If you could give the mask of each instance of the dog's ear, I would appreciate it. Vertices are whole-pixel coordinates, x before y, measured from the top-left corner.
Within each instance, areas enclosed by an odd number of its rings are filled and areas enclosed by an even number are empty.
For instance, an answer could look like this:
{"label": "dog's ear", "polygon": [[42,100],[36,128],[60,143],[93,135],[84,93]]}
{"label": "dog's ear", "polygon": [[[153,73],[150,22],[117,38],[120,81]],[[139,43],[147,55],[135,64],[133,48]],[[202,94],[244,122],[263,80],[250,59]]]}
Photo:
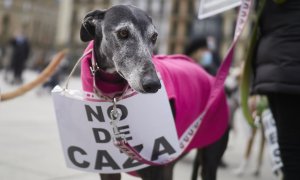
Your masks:
{"label": "dog's ear", "polygon": [[99,20],[103,20],[106,11],[99,10],[95,10],[90,12],[89,12],[85,17],[82,23],[80,31],[80,37],[83,42],[85,42],[93,40],[95,36],[95,22]]}

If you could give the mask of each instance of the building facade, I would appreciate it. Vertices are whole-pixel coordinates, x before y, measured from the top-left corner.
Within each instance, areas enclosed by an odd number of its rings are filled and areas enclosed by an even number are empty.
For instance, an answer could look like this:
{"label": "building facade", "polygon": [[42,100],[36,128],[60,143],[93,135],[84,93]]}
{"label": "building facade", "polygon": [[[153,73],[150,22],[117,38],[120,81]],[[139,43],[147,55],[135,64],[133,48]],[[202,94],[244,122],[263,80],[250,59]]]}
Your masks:
{"label": "building facade", "polygon": [[[199,23],[196,19],[199,4],[200,0],[109,0],[0,0],[0,47],[5,45],[16,29],[24,29],[32,45],[34,52],[62,49],[66,47],[71,48],[72,52],[76,58],[81,54],[83,49],[87,44],[80,42],[79,34],[81,23],[86,13],[95,9],[105,9],[113,5],[120,4],[132,4],[146,11],[151,16],[159,34],[157,45],[157,53],[164,54],[183,53],[185,47],[188,42],[189,36],[196,35],[194,25]],[[224,24],[214,27],[221,29],[219,32],[220,37],[225,37],[224,40],[230,40],[233,29],[232,27],[235,17],[230,13],[224,13],[219,17]],[[196,31],[202,31],[200,22],[200,27],[196,28]],[[204,23],[204,26],[210,25]]]}

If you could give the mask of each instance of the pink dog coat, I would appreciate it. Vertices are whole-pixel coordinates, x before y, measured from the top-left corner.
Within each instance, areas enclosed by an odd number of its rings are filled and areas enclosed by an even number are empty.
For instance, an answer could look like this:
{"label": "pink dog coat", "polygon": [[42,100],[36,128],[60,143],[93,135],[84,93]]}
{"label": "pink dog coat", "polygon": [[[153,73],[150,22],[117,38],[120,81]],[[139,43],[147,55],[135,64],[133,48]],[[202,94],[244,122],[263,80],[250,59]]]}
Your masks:
{"label": "pink dog coat", "polygon": [[[153,62],[157,71],[159,72],[166,88],[167,94],[169,99],[174,101],[176,114],[175,121],[178,137],[181,137],[184,132],[194,120],[198,118],[203,111],[208,101],[212,85],[214,82],[215,78],[210,75],[191,59],[183,55],[157,55],[153,57]],[[201,148],[214,142],[222,136],[228,127],[228,123],[229,113],[225,94],[224,92],[217,98],[213,108],[207,112],[207,116],[203,120],[198,131],[193,139],[186,149],[188,151],[194,148]],[[83,89],[84,91],[93,92],[93,78],[89,69],[92,57],[92,53],[88,53],[82,60],[81,65],[81,74]],[[116,83],[110,83],[97,79],[96,86],[104,93],[118,92],[123,90],[126,85],[126,82]],[[85,51],[86,52],[93,48],[93,40],[88,46]],[[113,74],[105,76],[105,79],[109,79],[115,76]]]}

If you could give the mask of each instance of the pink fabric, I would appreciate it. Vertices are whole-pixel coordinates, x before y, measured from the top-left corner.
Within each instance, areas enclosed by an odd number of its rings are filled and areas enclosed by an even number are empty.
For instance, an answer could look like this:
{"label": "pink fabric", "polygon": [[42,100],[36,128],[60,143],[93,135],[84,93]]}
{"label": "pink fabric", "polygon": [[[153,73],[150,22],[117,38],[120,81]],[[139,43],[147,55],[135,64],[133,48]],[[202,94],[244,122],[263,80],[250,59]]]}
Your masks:
{"label": "pink fabric", "polygon": [[87,47],[84,52],[85,55],[89,50],[91,52],[87,54],[81,61],[81,78],[83,90],[89,92],[93,92],[93,78],[91,74],[90,69],[89,69],[92,62],[91,63],[92,56],[93,56],[91,51],[93,48],[93,40]]}
{"label": "pink fabric", "polygon": [[[175,99],[175,107],[176,115],[175,119],[178,136],[181,137],[184,131],[203,111],[208,101],[212,85],[214,81],[214,77],[211,76],[190,58],[183,55],[159,55],[153,57],[153,61],[158,72],[160,73],[166,88],[169,99]],[[224,91],[217,99],[215,103],[215,107],[211,110],[207,112],[207,116],[203,120],[198,132],[186,150],[187,152],[193,148],[199,148],[205,146],[214,142],[220,138],[228,127],[229,112]]]}
{"label": "pink fabric", "polygon": [[[127,85],[126,81],[122,81],[117,73],[110,74],[103,71],[102,71],[98,74],[102,77],[97,79],[96,84],[96,85],[101,92],[108,96],[112,93],[121,93],[127,86]],[[90,42],[88,46],[84,52],[85,53],[89,53],[82,59],[81,64],[81,77],[83,88],[83,90],[89,92],[93,92],[93,77],[90,70],[90,65],[92,64],[91,60],[93,55],[91,51],[90,50],[93,49],[93,42]]]}
{"label": "pink fabric", "polygon": [[[212,85],[214,82],[215,78],[210,75],[191,59],[183,55],[157,55],[153,57],[153,62],[157,70],[160,74],[165,85],[168,96],[170,100],[174,100],[175,104],[176,115],[175,119],[178,136],[181,137],[184,131],[203,111],[208,101]],[[188,151],[194,148],[201,148],[214,142],[220,138],[228,127],[229,112],[224,91],[216,100],[214,104],[214,108],[212,108],[207,112],[207,116],[203,120],[198,132],[186,150]],[[84,91],[93,92],[93,81],[89,69],[92,53],[90,53],[82,60],[81,69],[81,74],[83,89]],[[107,86],[109,91],[119,90],[123,87],[119,86],[113,87]],[[91,42],[86,49],[85,52],[93,48],[93,42]],[[102,83],[96,83],[98,88]]]}

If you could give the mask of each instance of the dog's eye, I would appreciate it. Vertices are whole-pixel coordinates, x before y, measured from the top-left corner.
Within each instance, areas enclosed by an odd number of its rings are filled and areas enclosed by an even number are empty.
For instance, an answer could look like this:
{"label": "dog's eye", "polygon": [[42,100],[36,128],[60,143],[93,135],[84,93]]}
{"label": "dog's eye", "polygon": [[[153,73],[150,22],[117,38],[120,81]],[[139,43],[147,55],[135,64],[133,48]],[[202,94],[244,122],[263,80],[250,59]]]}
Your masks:
{"label": "dog's eye", "polygon": [[118,38],[123,39],[127,39],[129,36],[129,31],[126,29],[122,29],[118,31],[117,34]]}
{"label": "dog's eye", "polygon": [[156,33],[154,33],[151,37],[152,44],[153,43],[155,43],[157,39],[158,34]]}

